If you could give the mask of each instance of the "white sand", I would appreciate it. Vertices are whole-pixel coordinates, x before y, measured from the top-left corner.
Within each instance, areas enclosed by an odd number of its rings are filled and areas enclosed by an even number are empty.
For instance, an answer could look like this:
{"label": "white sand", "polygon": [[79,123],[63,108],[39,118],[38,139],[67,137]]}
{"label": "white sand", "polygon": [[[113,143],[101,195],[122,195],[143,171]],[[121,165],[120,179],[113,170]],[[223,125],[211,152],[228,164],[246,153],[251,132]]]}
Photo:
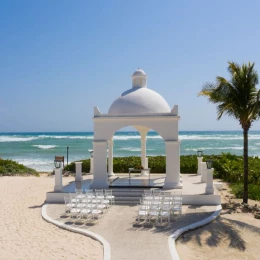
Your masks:
{"label": "white sand", "polygon": [[[181,260],[206,260],[210,259],[215,260],[215,259],[236,260],[256,260],[260,259],[260,251],[259,247],[260,235],[260,219],[255,219],[252,213],[243,213],[239,210],[235,213],[227,209],[223,210],[219,218],[213,222],[207,225],[192,231],[190,231],[182,235],[177,241],[176,247]],[[229,191],[228,186],[224,183],[224,187],[228,189],[221,192],[222,198],[222,202],[232,201],[241,202],[241,200],[234,199],[230,199],[231,195]],[[260,202],[250,201],[250,205],[260,204]],[[227,199],[226,194],[230,197]]]}
{"label": "white sand", "polygon": [[[41,216],[41,207],[45,200],[46,192],[53,190],[54,179],[50,177],[0,177],[0,260],[26,259],[41,260],[53,259],[57,260],[62,259],[86,259],[103,259],[103,248],[100,243],[85,236],[60,229],[55,226],[44,221]],[[72,181],[73,178],[64,178],[64,182]]]}

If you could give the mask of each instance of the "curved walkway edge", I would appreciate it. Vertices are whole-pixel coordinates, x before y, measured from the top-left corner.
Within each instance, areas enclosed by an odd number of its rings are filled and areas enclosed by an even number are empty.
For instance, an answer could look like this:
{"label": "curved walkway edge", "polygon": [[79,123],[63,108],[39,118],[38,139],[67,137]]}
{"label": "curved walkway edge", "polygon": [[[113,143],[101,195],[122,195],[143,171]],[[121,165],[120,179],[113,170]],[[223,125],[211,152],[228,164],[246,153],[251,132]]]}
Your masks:
{"label": "curved walkway edge", "polygon": [[104,238],[97,234],[90,231],[80,229],[80,228],[71,227],[59,221],[55,220],[48,216],[47,212],[47,208],[48,204],[44,204],[42,207],[42,217],[44,220],[57,226],[60,228],[73,232],[81,234],[92,238],[100,242],[103,246],[103,252],[104,260],[110,260],[111,258],[111,254],[110,245]]}
{"label": "curved walkway edge", "polygon": [[176,230],[174,233],[169,236],[168,242],[169,248],[172,258],[172,259],[176,260],[180,260],[180,259],[175,246],[175,242],[180,235],[185,232],[189,230],[194,229],[198,227],[202,226],[211,222],[217,218],[219,216],[222,209],[221,205],[218,205],[215,212],[210,216],[202,220],[197,222],[181,228]]}

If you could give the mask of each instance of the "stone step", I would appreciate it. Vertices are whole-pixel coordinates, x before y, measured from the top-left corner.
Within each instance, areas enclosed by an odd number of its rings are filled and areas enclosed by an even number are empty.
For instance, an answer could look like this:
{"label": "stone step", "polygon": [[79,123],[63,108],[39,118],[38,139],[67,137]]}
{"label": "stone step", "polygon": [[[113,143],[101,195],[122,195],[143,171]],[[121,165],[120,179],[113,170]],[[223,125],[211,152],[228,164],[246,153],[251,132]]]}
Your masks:
{"label": "stone step", "polygon": [[140,204],[140,201],[139,203],[134,201],[117,201],[116,200],[115,205],[126,205],[135,206]]}

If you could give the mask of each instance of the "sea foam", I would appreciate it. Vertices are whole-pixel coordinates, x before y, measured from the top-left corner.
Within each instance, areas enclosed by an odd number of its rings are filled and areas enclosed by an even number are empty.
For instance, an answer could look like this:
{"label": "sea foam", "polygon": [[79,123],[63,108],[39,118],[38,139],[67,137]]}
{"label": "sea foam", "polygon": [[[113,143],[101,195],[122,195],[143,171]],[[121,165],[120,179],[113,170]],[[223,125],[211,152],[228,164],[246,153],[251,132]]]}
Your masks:
{"label": "sea foam", "polygon": [[9,136],[0,136],[0,142],[25,142],[35,140],[39,138],[37,137],[25,137]]}
{"label": "sea foam", "polygon": [[59,146],[55,145],[33,145],[31,146],[36,147],[40,149],[52,149]]}

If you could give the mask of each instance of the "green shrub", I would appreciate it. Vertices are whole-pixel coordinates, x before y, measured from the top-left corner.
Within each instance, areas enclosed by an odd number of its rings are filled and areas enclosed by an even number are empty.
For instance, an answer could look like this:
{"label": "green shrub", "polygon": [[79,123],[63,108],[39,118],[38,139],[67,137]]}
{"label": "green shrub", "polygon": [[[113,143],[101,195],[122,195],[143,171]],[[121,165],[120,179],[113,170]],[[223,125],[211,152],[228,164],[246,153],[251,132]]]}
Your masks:
{"label": "green shrub", "polygon": [[5,176],[24,175],[30,175],[39,176],[39,173],[35,170],[27,167],[14,161],[10,160],[5,160],[0,158],[0,176]]}
{"label": "green shrub", "polygon": [[[260,190],[259,185],[251,184],[249,184],[248,189],[248,194],[250,199],[255,200],[259,200],[260,202]],[[232,193],[238,198],[243,198],[243,183],[234,183],[230,184],[231,190],[232,188]]]}
{"label": "green shrub", "polygon": [[[87,174],[90,170],[90,159],[86,159],[84,160],[80,160],[81,163],[82,161],[82,172],[87,172]],[[76,171],[75,166],[75,162],[73,162],[69,164],[64,167],[64,170],[74,172]]]}

